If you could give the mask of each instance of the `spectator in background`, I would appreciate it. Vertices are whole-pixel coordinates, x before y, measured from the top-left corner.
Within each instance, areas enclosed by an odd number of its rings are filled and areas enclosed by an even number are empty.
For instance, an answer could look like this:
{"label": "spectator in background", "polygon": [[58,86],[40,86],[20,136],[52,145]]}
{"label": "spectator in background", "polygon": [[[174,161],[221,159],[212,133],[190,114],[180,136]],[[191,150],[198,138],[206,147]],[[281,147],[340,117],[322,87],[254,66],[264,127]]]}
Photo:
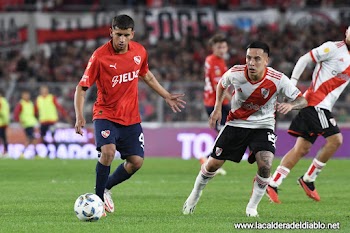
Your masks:
{"label": "spectator in background", "polygon": [[[204,98],[204,103],[208,118],[214,109],[216,97],[216,92],[217,86],[223,74],[227,71],[227,67],[225,61],[225,57],[228,51],[228,45],[226,37],[222,34],[217,34],[210,38],[209,44],[212,50],[212,53],[206,57],[204,66],[205,72]],[[228,90],[224,91],[225,98],[222,103],[222,114],[221,121],[216,124],[215,131],[219,132],[222,126],[225,125],[228,114],[230,110],[230,104],[231,96]],[[222,168],[218,168],[217,174],[226,175],[226,171]],[[201,164],[206,163],[208,154],[200,159]]]}
{"label": "spectator in background", "polygon": [[2,90],[0,90],[0,138],[3,144],[3,150],[2,155],[3,157],[7,157],[8,148],[7,135],[7,133],[6,135],[7,128],[10,122],[10,109],[9,104],[6,98],[5,98]]}
{"label": "spectator in background", "polygon": [[[320,22],[313,21],[309,23],[305,21],[300,24],[291,24],[288,20],[279,28],[259,24],[250,31],[243,31],[236,27],[225,32],[228,40],[230,57],[226,64],[243,64],[245,60],[245,47],[252,38],[258,38],[271,43],[272,55],[269,66],[273,67],[279,70],[283,70],[286,75],[290,76],[297,59],[311,48],[315,47],[328,40],[342,40],[343,36],[339,32],[339,25],[335,25],[332,21]],[[76,77],[83,73],[90,56],[95,48],[106,40],[100,38],[88,43],[70,42],[50,43],[43,54],[41,50],[25,58],[28,63],[21,61],[20,50],[7,50],[1,53],[5,59],[0,59],[0,84],[7,87],[4,83],[13,80],[17,80],[17,84],[25,85],[28,89],[28,76],[32,83],[40,82],[45,83],[51,82],[64,84],[75,81]],[[156,44],[152,44],[147,37],[134,38],[146,47],[149,54],[149,65],[152,71],[158,79],[172,90],[175,82],[181,82],[186,89],[190,85],[199,86],[203,82],[204,72],[203,65],[206,55],[210,53],[206,44],[208,37],[195,37],[191,35],[185,35],[179,40],[158,40]],[[203,104],[199,108],[200,114],[193,108],[189,108],[181,114],[173,114],[170,109],[164,108],[164,119],[168,121],[199,121],[203,122],[208,119]],[[308,66],[300,78],[297,87],[302,90],[305,86],[307,88],[312,76],[307,73]],[[74,117],[72,99],[66,95],[65,109]],[[15,106],[17,99],[13,97],[21,94],[16,92],[18,85],[9,98],[10,106]],[[286,114],[282,120],[286,121],[291,120],[294,114]],[[87,100],[87,104],[92,104],[94,99],[92,93]],[[161,119],[156,116],[146,118],[146,122],[155,119]],[[338,104],[343,100],[339,100],[334,107],[334,113],[337,112]],[[151,104],[155,107],[157,98],[153,98]],[[86,108],[87,116],[92,114],[89,108]],[[57,96],[56,89],[50,91]],[[341,23],[347,22],[345,16]],[[281,4],[287,1],[277,0]],[[147,96],[151,93],[147,87]],[[151,103],[148,98],[145,104]],[[141,110],[144,102],[141,102]],[[156,115],[159,112],[156,107]],[[192,103],[192,98],[188,98]],[[279,20],[278,25],[282,24]]]}
{"label": "spectator in background", "polygon": [[[36,125],[38,124],[38,122],[35,116],[35,109],[33,101],[31,99],[31,95],[29,91],[25,90],[21,92],[21,98],[19,102],[17,104],[14,110],[14,117],[15,121],[19,122],[23,128],[25,132],[26,138],[26,140],[24,144],[24,148],[22,154],[23,155],[30,144],[36,145],[37,143],[37,139],[36,139],[34,130]],[[35,150],[34,148],[35,156],[36,154]]]}
{"label": "spectator in background", "polygon": [[59,112],[63,118],[65,118],[68,123],[72,123],[67,113],[63,107],[59,103],[54,95],[50,93],[47,85],[42,85],[40,88],[40,94],[37,98],[35,104],[35,113],[39,120],[40,126],[40,138],[43,143],[47,146],[48,142],[45,138],[47,131],[51,133],[53,143],[57,147],[56,143],[54,139],[55,125],[59,119]]}

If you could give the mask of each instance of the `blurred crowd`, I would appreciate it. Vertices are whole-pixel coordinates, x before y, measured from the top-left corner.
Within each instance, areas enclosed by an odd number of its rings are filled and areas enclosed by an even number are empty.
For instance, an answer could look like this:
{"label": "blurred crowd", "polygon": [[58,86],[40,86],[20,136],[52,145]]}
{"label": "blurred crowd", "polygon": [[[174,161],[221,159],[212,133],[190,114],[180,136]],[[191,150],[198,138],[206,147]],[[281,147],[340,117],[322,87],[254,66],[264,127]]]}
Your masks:
{"label": "blurred crowd", "polygon": [[[206,121],[207,117],[203,104],[204,68],[203,68],[205,57],[211,52],[207,43],[210,33],[201,38],[196,38],[189,36],[185,37],[180,40],[161,40],[152,45],[146,36],[136,34],[134,39],[142,44],[147,48],[149,55],[149,67],[159,80],[172,91],[185,92],[188,103],[186,110],[181,114],[174,114],[165,107],[160,120],[159,115],[159,102],[156,96],[141,84],[139,93],[141,113],[144,121]],[[68,111],[74,120],[73,99],[74,90],[84,71],[88,60],[94,49],[109,39],[97,40],[92,43],[50,43],[49,55],[43,50],[29,56],[24,56],[19,49],[1,54],[0,65],[0,77],[1,83],[7,83],[16,82],[16,89],[10,97],[10,104],[18,101],[20,89],[29,88],[35,96],[38,91],[38,83],[52,83],[51,91],[57,96],[59,101]],[[258,27],[250,31],[245,31],[235,28],[225,32],[229,40],[229,53],[226,58],[228,67],[238,64],[244,64],[246,47],[251,41],[259,39],[267,42],[271,48],[271,55],[270,66],[290,76],[297,59],[302,55],[328,40],[335,41],[344,39],[346,25],[335,25],[330,22],[326,24],[323,22],[300,26],[286,24]],[[333,112],[337,115],[339,121],[346,122],[350,121],[349,114],[350,91],[345,91]],[[312,66],[303,73],[298,84],[301,90],[305,91],[311,79]],[[88,97],[88,104],[92,105],[95,98],[95,93],[93,89]],[[283,120],[290,120],[292,116],[279,116]],[[91,113],[87,112],[87,120]]]}
{"label": "blurred crowd", "polygon": [[348,0],[0,0],[0,11],[17,11],[21,10],[30,11],[84,11],[88,10],[93,11],[105,10],[115,6],[122,6],[133,7],[138,6],[157,7],[187,5],[194,6],[214,6],[219,10],[230,10],[240,8],[254,8],[277,7],[293,7],[297,8],[310,7],[341,7],[348,6]]}

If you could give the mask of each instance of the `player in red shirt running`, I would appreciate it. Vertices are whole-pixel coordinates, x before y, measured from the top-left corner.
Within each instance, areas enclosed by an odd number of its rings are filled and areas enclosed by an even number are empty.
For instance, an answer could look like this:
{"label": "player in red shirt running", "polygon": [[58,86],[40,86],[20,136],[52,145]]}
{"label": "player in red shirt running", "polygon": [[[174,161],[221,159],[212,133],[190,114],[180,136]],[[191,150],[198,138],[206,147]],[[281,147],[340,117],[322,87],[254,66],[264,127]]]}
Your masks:
{"label": "player in red shirt running", "polygon": [[[205,62],[205,75],[204,98],[204,104],[209,117],[214,108],[216,97],[216,88],[223,74],[227,71],[227,67],[225,61],[225,55],[227,54],[228,48],[227,40],[225,36],[221,34],[216,34],[209,40],[209,44],[212,50],[212,54],[207,56]],[[231,96],[228,91],[225,91],[225,98],[222,104],[222,117],[220,123],[219,121],[215,128],[219,133],[220,128],[225,124],[228,113],[230,109],[230,104]],[[207,160],[207,154],[199,160],[201,164],[205,163]],[[226,171],[222,168],[221,168],[216,172],[222,175],[226,175]]]}
{"label": "player in red shirt running", "polygon": [[[95,189],[96,193],[105,203],[105,208],[107,212],[114,212],[114,206],[110,190],[114,186],[130,178],[142,166],[144,158],[144,137],[141,125],[141,119],[138,106],[138,82],[140,78],[157,93],[161,96],[175,113],[180,112],[186,103],[182,98],[185,94],[171,94],[162,87],[148,68],[147,54],[146,50],[141,44],[131,41],[134,36],[134,22],[132,18],[127,15],[120,15],[113,18],[110,30],[111,40],[95,50],[90,59],[84,73],[76,89],[74,100],[76,119],[75,127],[76,133],[81,134],[83,133],[82,129],[86,123],[83,113],[83,108],[85,100],[86,90],[95,83],[97,87],[97,99],[93,108],[93,119],[95,134],[96,145],[97,149],[100,153],[99,160],[96,167],[96,185]],[[121,153],[121,158],[126,160],[110,175],[110,167],[115,155],[117,149]]]}

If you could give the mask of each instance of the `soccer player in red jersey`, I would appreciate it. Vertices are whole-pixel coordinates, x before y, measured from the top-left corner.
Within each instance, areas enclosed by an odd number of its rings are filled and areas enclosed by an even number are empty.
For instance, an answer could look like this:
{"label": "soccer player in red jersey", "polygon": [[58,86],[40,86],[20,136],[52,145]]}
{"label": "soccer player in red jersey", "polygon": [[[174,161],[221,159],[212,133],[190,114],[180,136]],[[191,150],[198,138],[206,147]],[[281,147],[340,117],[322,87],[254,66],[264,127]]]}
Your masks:
{"label": "soccer player in red jersey", "polygon": [[[204,104],[209,117],[214,108],[216,97],[216,89],[220,79],[225,72],[227,71],[227,67],[225,61],[225,55],[227,54],[228,48],[227,40],[225,36],[221,34],[217,34],[210,38],[209,43],[212,49],[212,53],[206,57],[205,64],[205,75],[204,98]],[[215,128],[219,133],[220,128],[225,124],[228,113],[230,109],[230,105],[231,95],[226,90],[225,94],[225,98],[222,104],[222,117],[220,121]],[[207,160],[207,154],[199,160],[201,164],[205,163]],[[217,172],[218,174],[225,175],[226,171],[221,167]]]}
{"label": "soccer player in red jersey", "polygon": [[[217,87],[217,94],[214,109],[210,116],[209,123],[211,128],[215,127],[217,122],[221,120],[222,112],[222,103],[226,89],[232,85],[234,88],[231,104],[231,109],[225,125],[218,135],[214,144],[212,152],[207,163],[203,164],[194,184],[192,191],[184,204],[183,209],[183,214],[192,214],[195,208],[203,190],[207,184],[215,175],[217,170],[228,160],[239,163],[243,156],[246,149],[249,148],[251,152],[250,157],[257,161],[258,171],[254,178],[253,188],[250,199],[246,207],[246,215],[252,217],[258,216],[257,207],[265,193],[268,184],[270,179],[270,171],[275,151],[276,136],[274,133],[276,108],[279,113],[285,114],[294,109],[299,109],[306,106],[307,102],[300,92],[286,75],[267,66],[269,59],[269,48],[267,44],[263,42],[257,41],[248,45],[246,55],[246,65],[234,65],[223,75]],[[277,103],[277,95],[283,95],[292,102],[286,103]]]}
{"label": "soccer player in red jersey", "polygon": [[[111,40],[95,50],[90,59],[83,75],[79,83],[76,88],[74,99],[74,104],[76,116],[75,131],[79,134],[83,133],[82,129],[85,125],[86,121],[83,115],[83,108],[85,100],[86,90],[95,83],[97,87],[97,99],[93,108],[93,119],[95,134],[96,145],[97,149],[100,153],[99,160],[96,167],[96,184],[95,188],[96,194],[105,202],[105,208],[107,212],[114,212],[114,206],[110,190],[114,186],[130,178],[142,166],[144,158],[144,137],[141,125],[141,119],[138,106],[138,82],[140,78],[157,93],[161,96],[174,112],[180,112],[186,103],[182,98],[185,94],[171,94],[163,88],[149,69],[146,49],[139,43],[132,41],[134,34],[134,22],[132,18],[127,15],[120,15],[113,18],[110,30]],[[117,149],[120,153],[122,159],[126,160],[110,175],[110,167],[115,155]]]}
{"label": "soccer player in red jersey", "polygon": [[345,40],[341,41],[328,41],[299,58],[292,72],[292,82],[296,85],[299,78],[308,64],[316,64],[312,77],[312,83],[304,95],[308,102],[308,107],[301,110],[291,123],[288,133],[297,138],[295,145],[282,159],[280,164],[274,173],[267,189],[267,194],[272,202],[280,203],[278,196],[278,187],[287,176],[292,168],[297,164],[299,160],[307,154],[316,140],[318,136],[322,135],[326,140],[325,145],[320,149],[307,170],[304,175],[299,178],[298,182],[305,192],[307,196],[316,201],[320,201],[320,197],[315,187],[314,183],[318,175],[325,166],[327,161],[331,158],[343,142],[343,138],[339,128],[332,114],[332,109],[336,101],[349,83],[350,77],[350,25],[345,33]]}

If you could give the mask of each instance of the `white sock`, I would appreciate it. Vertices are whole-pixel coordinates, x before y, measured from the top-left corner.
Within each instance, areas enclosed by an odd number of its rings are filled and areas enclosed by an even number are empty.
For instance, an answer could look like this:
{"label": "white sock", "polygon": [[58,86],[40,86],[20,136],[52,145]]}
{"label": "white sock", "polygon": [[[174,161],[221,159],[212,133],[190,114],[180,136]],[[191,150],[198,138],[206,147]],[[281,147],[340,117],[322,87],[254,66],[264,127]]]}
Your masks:
{"label": "white sock", "polygon": [[271,179],[269,183],[270,186],[274,187],[278,187],[282,183],[283,179],[285,179],[288,175],[290,173],[290,169],[287,168],[283,166],[278,166]]}
{"label": "white sock", "polygon": [[305,174],[304,173],[303,180],[306,182],[314,182],[324,166],[327,164],[322,162],[321,162],[315,158],[314,158],[310,166]]}
{"label": "white sock", "polygon": [[201,169],[197,177],[194,185],[192,193],[193,192],[194,192],[198,193],[203,190],[209,181],[210,180],[215,176],[216,172],[208,172],[205,167],[206,165],[206,163],[204,163],[201,167]]}
{"label": "white sock", "polygon": [[247,208],[257,209],[257,207],[265,193],[268,183],[269,185],[270,178],[264,178],[260,176],[257,174],[254,181],[253,185],[253,189],[252,194],[248,203]]}

